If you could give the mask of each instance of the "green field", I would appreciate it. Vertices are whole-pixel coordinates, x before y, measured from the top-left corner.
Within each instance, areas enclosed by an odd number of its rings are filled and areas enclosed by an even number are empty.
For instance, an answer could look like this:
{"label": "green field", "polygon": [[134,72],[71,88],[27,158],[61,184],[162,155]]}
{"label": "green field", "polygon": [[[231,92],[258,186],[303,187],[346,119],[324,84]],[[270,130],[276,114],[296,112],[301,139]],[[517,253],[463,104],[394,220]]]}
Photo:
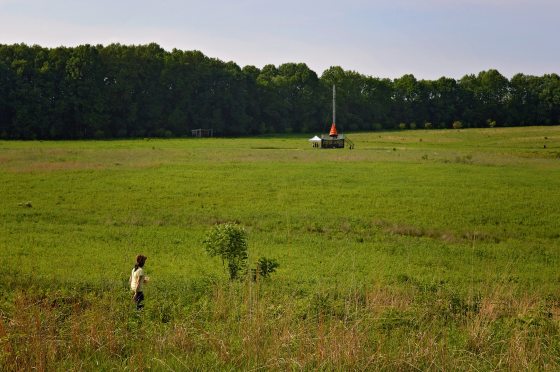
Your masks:
{"label": "green field", "polygon": [[[560,127],[509,128],[359,133],[350,135],[357,147],[353,150],[321,150],[310,147],[305,136],[234,139],[200,139],[49,142],[0,142],[0,365],[6,370],[107,370],[111,369],[200,370],[380,370],[560,370]],[[230,282],[220,260],[208,257],[201,242],[210,227],[220,222],[235,222],[247,229],[251,263],[262,256],[276,259],[281,265],[269,280]],[[135,312],[126,284],[137,253],[149,256],[145,270],[152,279],[146,291],[146,309]]]}

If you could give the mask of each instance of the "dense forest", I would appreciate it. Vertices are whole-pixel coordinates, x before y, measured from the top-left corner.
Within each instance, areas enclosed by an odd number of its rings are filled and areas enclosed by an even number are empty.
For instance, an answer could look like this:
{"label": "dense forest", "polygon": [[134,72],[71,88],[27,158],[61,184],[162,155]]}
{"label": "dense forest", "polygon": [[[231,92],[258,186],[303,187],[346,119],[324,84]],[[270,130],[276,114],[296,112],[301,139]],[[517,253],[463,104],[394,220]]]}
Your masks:
{"label": "dense forest", "polygon": [[337,85],[337,125],[345,132],[403,128],[448,128],[459,121],[463,127],[543,125],[560,125],[560,77],[556,74],[537,76],[517,74],[509,80],[494,69],[463,77],[459,80],[443,77],[437,80],[419,80],[409,74],[393,80],[373,77],[335,67],[328,68],[320,77],[303,63],[289,63],[278,66],[268,65],[260,69],[253,66],[240,67],[234,63],[207,57],[199,51],[165,50],[156,44],[129,46],[120,44],[49,48],[21,44],[0,46],[0,139],[65,139],[143,137],[151,136],[173,137],[190,135],[191,128],[212,128],[216,134],[224,136],[254,135],[272,133],[315,133],[327,130],[331,120],[331,85]]}

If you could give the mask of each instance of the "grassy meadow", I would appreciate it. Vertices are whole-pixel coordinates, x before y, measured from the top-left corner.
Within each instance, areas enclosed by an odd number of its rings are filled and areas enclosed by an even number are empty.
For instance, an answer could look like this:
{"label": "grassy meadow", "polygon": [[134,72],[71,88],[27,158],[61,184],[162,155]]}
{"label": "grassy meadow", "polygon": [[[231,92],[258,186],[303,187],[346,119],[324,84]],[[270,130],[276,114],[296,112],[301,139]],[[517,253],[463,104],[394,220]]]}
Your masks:
{"label": "grassy meadow", "polygon": [[[150,139],[107,141],[0,142],[0,370],[436,370],[560,370],[560,127],[507,128],[360,133],[350,134],[356,149],[327,150],[313,149],[304,136],[228,139]],[[247,230],[251,264],[262,256],[276,259],[281,265],[269,280],[230,282],[220,260],[208,257],[201,242],[210,228],[220,222],[236,222]],[[151,280],[146,289],[146,308],[135,312],[127,285],[136,254],[148,255],[145,269]]]}

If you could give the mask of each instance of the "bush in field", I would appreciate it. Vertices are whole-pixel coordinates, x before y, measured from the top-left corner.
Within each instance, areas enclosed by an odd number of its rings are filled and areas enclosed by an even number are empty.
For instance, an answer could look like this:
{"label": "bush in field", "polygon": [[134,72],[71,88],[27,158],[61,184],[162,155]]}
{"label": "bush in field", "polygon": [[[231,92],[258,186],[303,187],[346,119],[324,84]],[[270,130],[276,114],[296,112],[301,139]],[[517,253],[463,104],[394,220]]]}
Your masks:
{"label": "bush in field", "polygon": [[461,121],[454,121],[452,125],[453,129],[461,129],[463,126]]}
{"label": "bush in field", "polygon": [[496,125],[496,121],[489,119],[487,120],[487,124],[490,128],[494,128]]}
{"label": "bush in field", "polygon": [[424,124],[424,128],[427,129],[431,129],[433,128],[433,124],[431,122],[427,122]]}
{"label": "bush in field", "polygon": [[247,265],[248,250],[247,243],[246,233],[244,229],[234,224],[225,223],[213,227],[206,236],[203,243],[209,255],[213,257],[220,256],[223,264],[227,263],[228,270],[231,280],[237,279],[240,273],[246,269]]}
{"label": "bush in field", "polygon": [[416,130],[417,126],[415,122],[411,122],[409,125],[409,128],[414,130],[415,128]]}
{"label": "bush in field", "polygon": [[400,123],[398,126],[399,129],[403,130],[407,128],[407,127],[406,123]]}
{"label": "bush in field", "polygon": [[265,257],[261,257],[257,262],[255,269],[251,269],[252,279],[255,280],[257,279],[257,275],[263,278],[269,278],[270,274],[275,272],[277,267],[280,267],[277,261],[273,259],[269,259]]}

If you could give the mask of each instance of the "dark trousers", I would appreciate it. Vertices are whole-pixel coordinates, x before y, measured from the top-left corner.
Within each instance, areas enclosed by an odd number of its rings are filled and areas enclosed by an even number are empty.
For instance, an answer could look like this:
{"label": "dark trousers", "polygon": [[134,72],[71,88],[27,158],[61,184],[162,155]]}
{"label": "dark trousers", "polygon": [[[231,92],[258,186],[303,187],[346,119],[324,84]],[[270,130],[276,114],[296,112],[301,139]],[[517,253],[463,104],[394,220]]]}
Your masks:
{"label": "dark trousers", "polygon": [[137,304],[136,305],[137,310],[143,309],[144,305],[142,302],[144,301],[144,296],[143,292],[136,292],[133,297],[133,301]]}

